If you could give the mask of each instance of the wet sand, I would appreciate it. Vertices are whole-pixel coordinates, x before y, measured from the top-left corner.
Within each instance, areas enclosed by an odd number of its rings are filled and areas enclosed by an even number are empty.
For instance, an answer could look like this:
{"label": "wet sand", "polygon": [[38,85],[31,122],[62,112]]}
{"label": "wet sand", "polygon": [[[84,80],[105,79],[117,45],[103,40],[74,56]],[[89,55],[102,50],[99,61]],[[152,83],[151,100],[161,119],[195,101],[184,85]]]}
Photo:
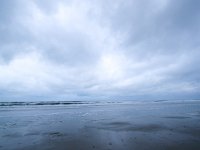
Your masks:
{"label": "wet sand", "polygon": [[62,105],[12,106],[4,106],[0,107],[0,149],[5,150],[55,150],[123,150],[169,150],[175,150],[179,149],[184,150],[200,150],[200,101],[176,102],[159,102],[137,103],[110,103]]}

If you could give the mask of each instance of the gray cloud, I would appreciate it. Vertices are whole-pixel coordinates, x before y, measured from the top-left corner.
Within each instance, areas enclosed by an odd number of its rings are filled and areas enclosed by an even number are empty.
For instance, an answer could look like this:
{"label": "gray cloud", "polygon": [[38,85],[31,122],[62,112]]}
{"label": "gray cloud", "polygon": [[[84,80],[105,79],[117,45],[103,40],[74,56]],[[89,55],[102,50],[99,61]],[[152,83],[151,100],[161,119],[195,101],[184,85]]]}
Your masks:
{"label": "gray cloud", "polygon": [[199,29],[200,23],[199,19],[200,15],[199,4],[199,0],[180,0],[176,1],[168,0],[161,1],[157,0],[149,1],[145,0],[109,1],[96,1],[84,0],[84,4],[76,0],[41,1],[37,0],[27,1],[23,0],[9,1],[1,0],[0,5],[1,12],[0,17],[0,94],[2,99],[18,99],[22,98],[33,99],[38,99],[38,97],[49,99],[53,98],[64,99],[152,99],[174,99],[199,98],[200,83],[199,72],[200,69],[198,65],[200,61],[198,57],[200,53],[199,48],[200,31]]}

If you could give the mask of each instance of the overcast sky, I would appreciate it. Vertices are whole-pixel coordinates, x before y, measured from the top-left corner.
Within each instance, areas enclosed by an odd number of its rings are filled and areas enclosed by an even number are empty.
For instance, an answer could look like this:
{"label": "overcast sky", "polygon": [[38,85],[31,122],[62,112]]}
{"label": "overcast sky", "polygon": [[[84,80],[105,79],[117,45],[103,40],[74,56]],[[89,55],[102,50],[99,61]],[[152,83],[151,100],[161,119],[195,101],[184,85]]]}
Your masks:
{"label": "overcast sky", "polygon": [[200,99],[200,0],[0,0],[0,101],[13,100],[111,100],[164,99]]}

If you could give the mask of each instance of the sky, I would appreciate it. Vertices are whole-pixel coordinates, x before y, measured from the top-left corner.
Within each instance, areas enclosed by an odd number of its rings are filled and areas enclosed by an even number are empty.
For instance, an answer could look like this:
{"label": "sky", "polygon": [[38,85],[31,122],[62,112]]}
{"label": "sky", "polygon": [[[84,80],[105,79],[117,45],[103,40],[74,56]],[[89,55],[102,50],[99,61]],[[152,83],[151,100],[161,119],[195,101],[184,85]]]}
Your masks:
{"label": "sky", "polygon": [[154,99],[158,100],[163,99],[200,99],[200,0],[194,0],[97,0],[8,0],[0,0],[0,101],[12,101],[20,100],[24,101],[47,100],[147,100]]}

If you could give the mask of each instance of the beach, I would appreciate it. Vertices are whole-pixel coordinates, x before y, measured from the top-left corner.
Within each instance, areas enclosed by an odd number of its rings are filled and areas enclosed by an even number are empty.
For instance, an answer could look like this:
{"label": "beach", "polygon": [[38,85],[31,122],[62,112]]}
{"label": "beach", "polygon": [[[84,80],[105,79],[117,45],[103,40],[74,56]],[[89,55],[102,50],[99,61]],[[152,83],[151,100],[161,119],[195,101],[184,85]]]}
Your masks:
{"label": "beach", "polygon": [[161,150],[175,150],[179,149],[184,150],[200,150],[200,101],[187,101],[162,101],[140,102],[110,102],[88,103],[57,103],[53,106],[52,103],[44,104],[33,104],[29,105],[25,104],[21,105],[9,105],[5,104],[0,107],[0,149],[3,150],[81,150]]}

